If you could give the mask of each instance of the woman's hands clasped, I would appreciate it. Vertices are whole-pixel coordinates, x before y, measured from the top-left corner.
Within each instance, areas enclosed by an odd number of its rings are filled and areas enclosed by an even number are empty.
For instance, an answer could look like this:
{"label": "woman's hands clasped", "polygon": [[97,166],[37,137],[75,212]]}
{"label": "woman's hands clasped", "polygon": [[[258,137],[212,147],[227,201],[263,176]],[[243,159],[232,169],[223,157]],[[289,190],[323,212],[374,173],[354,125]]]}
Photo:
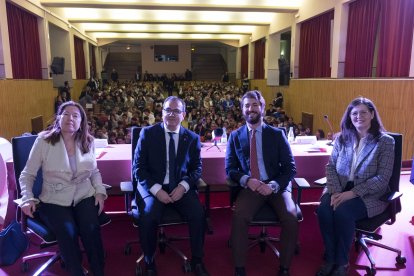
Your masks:
{"label": "woman's hands clasped", "polygon": [[356,194],[352,191],[347,191],[345,192],[332,194],[331,199],[331,206],[332,206],[334,210],[342,203],[346,201],[356,197]]}

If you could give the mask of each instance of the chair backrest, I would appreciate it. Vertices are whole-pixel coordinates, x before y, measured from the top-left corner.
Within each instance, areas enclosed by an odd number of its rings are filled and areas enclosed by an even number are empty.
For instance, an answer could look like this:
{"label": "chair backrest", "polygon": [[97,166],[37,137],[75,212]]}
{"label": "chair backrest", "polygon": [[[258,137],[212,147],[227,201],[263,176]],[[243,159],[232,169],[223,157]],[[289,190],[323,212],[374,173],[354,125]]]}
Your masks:
{"label": "chair backrest", "polygon": [[[132,167],[133,169],[134,162],[134,158],[135,150],[137,146],[140,134],[142,127],[132,127],[131,130],[131,151],[132,149],[131,156],[132,156],[131,161]],[[137,184],[137,180],[132,174],[131,178],[133,186],[133,192],[135,195]],[[132,170],[131,171],[132,173]]]}
{"label": "chair backrest", "polygon": [[43,117],[44,116],[41,115],[31,118],[32,133],[38,134],[39,133],[44,130],[43,121]]}
{"label": "chair backrest", "polygon": [[[393,137],[395,142],[395,144],[394,153],[395,153],[393,169],[391,177],[389,182],[389,186],[390,192],[398,192],[399,190],[400,177],[402,164],[402,135],[397,133],[392,133],[388,132],[387,134]],[[401,211],[401,204],[400,199],[397,199],[391,209],[395,208],[395,212],[397,213]]]}
{"label": "chair backrest", "polygon": [[287,131],[285,127],[277,127],[277,129],[282,130],[285,136],[286,138],[287,136]]}
{"label": "chair backrest", "polygon": [[[37,138],[37,135],[30,136],[13,137],[12,142],[13,159],[14,167],[16,182],[16,186],[18,193],[18,197],[21,198],[21,190],[19,181],[20,175],[26,165],[29,155],[34,143]],[[40,168],[38,172],[33,187],[33,192],[35,197],[39,196],[41,192],[43,179],[42,176],[42,172]]]}
{"label": "chair backrest", "polygon": [[[8,197],[7,188],[7,170],[6,163],[3,159],[1,152],[0,154],[0,203],[0,225],[4,224],[4,220],[6,216],[7,211],[7,201]],[[6,204],[2,204],[4,201]]]}
{"label": "chair backrest", "polygon": [[3,159],[3,160],[7,162],[8,160],[12,158],[12,146],[10,142],[4,138],[0,137],[0,154],[2,155]]}

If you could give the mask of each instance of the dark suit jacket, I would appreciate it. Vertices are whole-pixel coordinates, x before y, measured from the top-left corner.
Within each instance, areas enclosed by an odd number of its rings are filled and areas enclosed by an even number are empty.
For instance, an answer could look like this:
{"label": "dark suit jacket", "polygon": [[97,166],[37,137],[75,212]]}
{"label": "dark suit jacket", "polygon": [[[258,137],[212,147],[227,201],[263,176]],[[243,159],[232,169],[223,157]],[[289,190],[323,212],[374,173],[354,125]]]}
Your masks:
{"label": "dark suit jacket", "polygon": [[[138,184],[143,186],[148,191],[155,183],[163,184],[167,168],[166,154],[167,150],[163,124],[160,123],[155,125],[143,128],[140,133],[140,137],[134,154],[133,171],[133,177],[137,180]],[[200,143],[199,136],[181,126],[180,130],[176,161],[176,170],[175,174],[177,179],[177,185],[181,180],[185,180],[189,185],[191,189],[196,189],[197,182],[201,176],[201,162],[200,151],[201,147]]]}
{"label": "dark suit jacket", "polygon": [[[295,164],[291,150],[287,140],[282,130],[277,129],[263,123],[262,144],[263,158],[266,171],[269,178],[267,181],[276,181],[280,186],[280,191],[285,190],[296,173],[296,169]],[[250,175],[250,146],[248,129],[246,125],[245,125],[232,132],[229,138],[227,146],[226,158],[225,163],[227,176],[238,183],[240,183],[241,176]]]}

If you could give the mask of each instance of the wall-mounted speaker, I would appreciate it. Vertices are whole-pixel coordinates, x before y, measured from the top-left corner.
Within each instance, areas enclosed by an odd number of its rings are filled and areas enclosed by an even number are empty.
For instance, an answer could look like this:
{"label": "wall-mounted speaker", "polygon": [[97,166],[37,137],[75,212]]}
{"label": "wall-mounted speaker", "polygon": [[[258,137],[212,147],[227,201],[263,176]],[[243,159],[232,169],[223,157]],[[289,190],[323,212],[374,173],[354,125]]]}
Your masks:
{"label": "wall-mounted speaker", "polygon": [[54,74],[64,74],[65,60],[63,57],[54,57],[51,66],[51,72]]}

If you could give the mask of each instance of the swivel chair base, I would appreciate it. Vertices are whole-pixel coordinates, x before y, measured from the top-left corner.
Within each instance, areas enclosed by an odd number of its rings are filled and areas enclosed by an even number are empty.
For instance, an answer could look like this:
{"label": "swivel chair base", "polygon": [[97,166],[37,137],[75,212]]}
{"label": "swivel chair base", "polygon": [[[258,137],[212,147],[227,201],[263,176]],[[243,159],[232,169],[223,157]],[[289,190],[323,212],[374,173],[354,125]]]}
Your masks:
{"label": "swivel chair base", "polygon": [[[186,273],[191,271],[191,266],[190,262],[188,258],[185,254],[171,243],[175,241],[186,240],[189,238],[187,237],[167,237],[163,228],[164,227],[160,227],[158,235],[158,245],[160,253],[164,254],[167,247],[173,251],[182,259],[183,263],[183,271]],[[141,265],[144,259],[144,255],[142,253],[136,261],[136,265],[135,274],[138,276],[144,275],[143,269]],[[133,241],[128,243],[124,251],[127,252],[127,246],[128,248],[128,255],[130,252],[130,248],[132,244],[139,243],[138,241]]]}
{"label": "swivel chair base", "polygon": [[397,265],[403,265],[406,263],[406,259],[402,254],[401,250],[388,246],[377,241],[377,240],[382,238],[382,236],[374,233],[372,238],[368,236],[360,234],[358,238],[357,236],[356,243],[356,249],[359,249],[359,247],[363,247],[362,248],[369,260],[370,264],[370,266],[366,268],[367,275],[375,275],[376,273],[376,265],[375,261],[372,256],[367,245],[368,244],[369,244],[391,251],[397,253],[397,257],[395,258]]}
{"label": "swivel chair base", "polygon": [[249,244],[248,249],[252,248],[258,245],[259,246],[262,253],[265,252],[265,249],[267,245],[274,253],[278,258],[280,257],[280,253],[273,243],[274,242],[280,242],[279,238],[269,236],[265,226],[262,226],[261,230],[259,235],[251,235],[250,234],[249,239],[255,240]]}

